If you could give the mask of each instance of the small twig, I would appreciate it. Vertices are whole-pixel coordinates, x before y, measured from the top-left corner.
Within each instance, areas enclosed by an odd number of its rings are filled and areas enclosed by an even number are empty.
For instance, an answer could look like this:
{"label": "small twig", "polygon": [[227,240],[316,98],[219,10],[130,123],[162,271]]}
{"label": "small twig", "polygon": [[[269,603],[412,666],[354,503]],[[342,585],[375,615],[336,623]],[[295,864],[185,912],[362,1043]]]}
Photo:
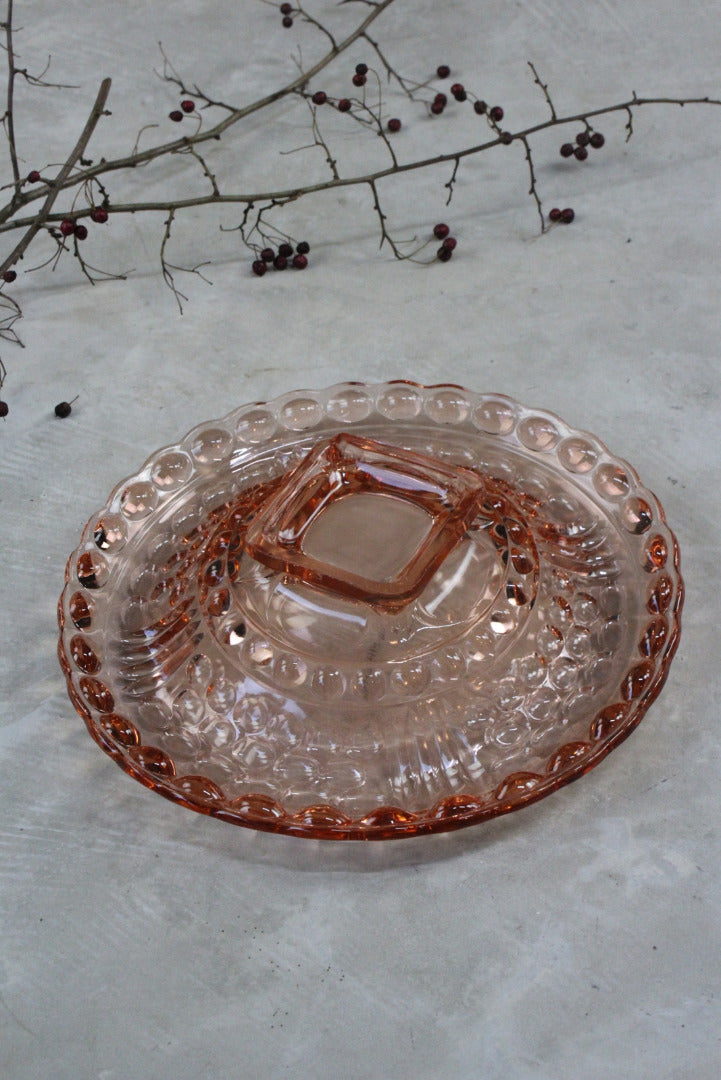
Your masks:
{"label": "small twig", "polygon": [[543,93],[551,114],[552,121],[557,121],[557,115],[551,98],[549,93],[547,84],[542,82],[535,66],[532,62],[528,61],[528,64],[534,77],[534,82],[539,86]]}
{"label": "small twig", "polygon": [[55,181],[51,184],[43,206],[35,217],[27,231],[8,257],[0,265],[0,275],[21,257],[39,230],[48,219],[52,206],[79,158],[81,157],[104,110],[111,85],[111,78],[105,78],[102,82],[89,116],[78,141],[68,157]]}
{"label": "small twig", "polygon": [[542,203],[538,191],[530,144],[527,138],[521,136],[520,140],[523,144],[525,149],[525,155],[529,170],[530,178],[530,182],[529,193],[534,199],[540,220],[542,233],[546,232],[546,225],[542,209]]}

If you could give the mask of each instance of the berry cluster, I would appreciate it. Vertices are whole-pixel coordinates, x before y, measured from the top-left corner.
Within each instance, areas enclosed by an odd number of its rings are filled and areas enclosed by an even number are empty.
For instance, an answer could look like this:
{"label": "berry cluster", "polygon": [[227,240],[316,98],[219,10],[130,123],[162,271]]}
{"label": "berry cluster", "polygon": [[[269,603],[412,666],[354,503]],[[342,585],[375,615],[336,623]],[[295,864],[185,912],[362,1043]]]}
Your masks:
{"label": "berry cluster", "polygon": [[[478,115],[487,115],[494,125],[500,123],[504,116],[504,111],[501,106],[496,105],[489,108],[486,102],[480,99],[474,98],[473,103],[474,112]],[[448,104],[448,96],[442,92],[437,92],[430,106],[430,112],[434,115],[441,115]],[[468,92],[462,83],[456,82],[450,86],[450,92],[456,101],[463,102],[469,99]],[[442,79],[448,78],[452,72],[448,64],[442,64],[437,67],[436,75]]]}
{"label": "berry cluster", "polygon": [[305,270],[308,265],[308,254],[310,250],[310,246],[306,241],[302,241],[296,245],[295,252],[291,244],[286,242],[282,243],[278,246],[277,252],[270,246],[262,249],[259,253],[259,257],[252,262],[252,271],[255,275],[260,277],[264,275],[270,266],[279,271],[285,270],[290,266],[298,270]]}
{"label": "berry cluster", "polygon": [[564,209],[552,208],[549,213],[549,220],[553,223],[569,224],[575,219],[575,213],[573,209],[569,207]]}
{"label": "berry cluster", "polygon": [[292,14],[294,9],[292,4],[288,2],[285,2],[280,4],[279,10],[282,17],[281,23],[284,28],[291,28],[293,25],[293,21]]}
{"label": "berry cluster", "polygon": [[195,102],[190,99],[185,99],[180,102],[180,109],[172,110],[169,114],[169,119],[175,122],[181,122],[186,114],[192,114],[195,110]]}
{"label": "berry cluster", "polygon": [[588,147],[599,149],[603,147],[605,143],[605,138],[601,132],[584,130],[575,135],[575,144],[570,142],[563,143],[560,148],[560,155],[565,158],[573,157],[580,161],[585,161],[588,157]]}
{"label": "berry cluster", "polygon": [[[61,220],[59,230],[62,236],[68,238],[72,236],[78,241],[82,241],[86,239],[88,235],[88,229],[82,222],[78,222],[72,218],[66,217]],[[99,224],[103,224],[107,222],[109,217],[109,211],[103,206],[94,206],[90,212],[90,217],[93,222]]]}
{"label": "berry cluster", "polygon": [[454,251],[457,246],[457,239],[450,235],[450,227],[445,223],[437,223],[433,229],[433,236],[437,239],[442,241],[440,246],[437,250],[436,256],[439,261],[446,262],[450,260]]}

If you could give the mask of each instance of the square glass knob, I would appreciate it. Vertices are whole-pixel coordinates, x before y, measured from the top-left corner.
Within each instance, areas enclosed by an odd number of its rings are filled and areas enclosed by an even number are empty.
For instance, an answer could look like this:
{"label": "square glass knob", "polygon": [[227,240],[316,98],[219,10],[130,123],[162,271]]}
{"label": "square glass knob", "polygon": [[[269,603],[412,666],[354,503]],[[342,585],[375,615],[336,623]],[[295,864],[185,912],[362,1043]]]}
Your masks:
{"label": "square glass knob", "polygon": [[263,564],[304,581],[388,611],[399,610],[416,598],[461,538],[476,515],[484,490],[483,478],[471,470],[370,439],[342,434],[317,444],[283,482],[257,514],[246,535],[245,547],[252,557]]}

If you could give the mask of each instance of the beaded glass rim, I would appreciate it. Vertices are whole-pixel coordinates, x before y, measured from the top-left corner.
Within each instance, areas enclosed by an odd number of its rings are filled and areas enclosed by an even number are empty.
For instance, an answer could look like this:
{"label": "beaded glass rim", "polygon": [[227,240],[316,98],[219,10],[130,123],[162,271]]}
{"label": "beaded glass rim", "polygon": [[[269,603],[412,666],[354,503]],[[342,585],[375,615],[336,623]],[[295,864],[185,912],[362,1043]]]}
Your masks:
{"label": "beaded glass rim", "polygon": [[[633,466],[614,455],[597,437],[570,427],[552,411],[526,408],[504,394],[477,394],[454,384],[423,385],[406,379],[373,385],[347,382],[322,390],[297,390],[267,402],[254,402],[192,429],[181,441],[156,451],[137,472],[115,486],[104,507],[89,519],[78,547],[69,557],[58,612],[60,635],[58,653],[71,701],[98,745],[134,779],[179,805],[244,827],[317,839],[366,840],[417,836],[475,824],[529,805],[588,772],[633,731],[663,687],[679,642],[684,591],[677,544],[658,499],[642,484]],[[116,710],[112,689],[102,682],[104,656],[83,637],[91,621],[102,625],[104,608],[112,602],[113,569],[138,531],[198,476],[222,476],[214,502],[223,503],[228,467],[238,470],[262,447],[278,445],[278,438],[306,440],[316,430],[319,438],[330,429],[361,432],[371,416],[403,423],[418,419],[445,430],[466,430],[542,458],[588,493],[638,548],[639,587],[644,585],[648,627],[612,699],[587,718],[587,737],[563,743],[548,757],[543,770],[510,770],[490,793],[459,792],[440,798],[423,810],[409,810],[400,805],[381,805],[360,817],[348,816],[341,806],[323,802],[289,810],[265,791],[228,799],[219,784],[201,774],[178,775],[170,754],[142,741],[137,727]]]}

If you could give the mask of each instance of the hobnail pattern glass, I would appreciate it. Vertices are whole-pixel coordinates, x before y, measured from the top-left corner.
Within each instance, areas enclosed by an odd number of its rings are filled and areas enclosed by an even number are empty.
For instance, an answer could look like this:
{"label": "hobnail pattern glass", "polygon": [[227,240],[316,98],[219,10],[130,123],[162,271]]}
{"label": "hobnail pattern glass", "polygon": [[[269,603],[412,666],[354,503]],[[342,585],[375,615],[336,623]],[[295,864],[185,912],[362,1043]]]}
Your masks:
{"label": "hobnail pattern glass", "polygon": [[60,656],[71,700],[98,744],[136,780],[183,806],[252,828],[327,839],[387,839],[458,828],[528,805],[588,771],[631,732],[659,693],[678,643],[683,592],[678,547],[658,502],[629,467],[592,435],[572,430],[558,417],[499,395],[399,381],[372,386],[350,383],[245,406],[192,430],[179,444],[159,450],[94,513],[69,561],[59,606]]}

